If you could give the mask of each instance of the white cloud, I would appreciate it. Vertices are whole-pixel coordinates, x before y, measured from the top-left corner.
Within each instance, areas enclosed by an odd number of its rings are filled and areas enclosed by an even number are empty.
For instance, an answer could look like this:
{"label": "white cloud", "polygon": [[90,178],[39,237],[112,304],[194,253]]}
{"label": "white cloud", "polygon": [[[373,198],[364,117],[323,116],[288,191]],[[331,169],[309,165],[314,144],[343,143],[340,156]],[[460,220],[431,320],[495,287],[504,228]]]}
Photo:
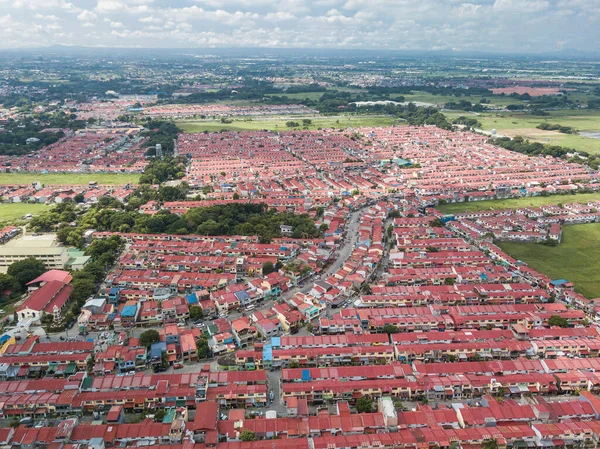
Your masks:
{"label": "white cloud", "polygon": [[78,14],[77,18],[79,21],[86,22],[91,22],[96,20],[97,19],[97,15],[91,11],[87,10],[83,10]]}
{"label": "white cloud", "polygon": [[542,52],[562,48],[575,48],[593,50],[600,38],[600,0],[0,0],[0,47],[17,47],[60,43],[78,45],[89,40],[95,45],[143,47],[206,46],[236,46],[320,48],[426,49]]}

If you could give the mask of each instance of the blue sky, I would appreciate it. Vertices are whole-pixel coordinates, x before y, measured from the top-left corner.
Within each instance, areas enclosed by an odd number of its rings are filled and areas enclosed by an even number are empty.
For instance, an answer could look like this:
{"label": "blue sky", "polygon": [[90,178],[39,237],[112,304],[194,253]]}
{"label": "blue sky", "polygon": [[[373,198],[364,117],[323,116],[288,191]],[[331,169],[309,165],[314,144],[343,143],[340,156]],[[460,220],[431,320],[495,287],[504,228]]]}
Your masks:
{"label": "blue sky", "polygon": [[32,47],[50,45],[75,45],[121,47],[200,47],[364,48],[399,50],[433,50],[537,53],[575,49],[585,52],[597,51],[600,40],[600,0],[238,0],[0,0],[0,48]]}

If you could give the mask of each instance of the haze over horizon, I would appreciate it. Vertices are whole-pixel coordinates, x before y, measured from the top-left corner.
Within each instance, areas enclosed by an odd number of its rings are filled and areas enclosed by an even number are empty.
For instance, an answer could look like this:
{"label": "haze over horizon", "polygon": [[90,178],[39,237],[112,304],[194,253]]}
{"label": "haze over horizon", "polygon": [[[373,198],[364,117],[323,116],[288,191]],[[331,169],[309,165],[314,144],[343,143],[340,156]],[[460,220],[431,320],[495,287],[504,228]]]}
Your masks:
{"label": "haze over horizon", "polygon": [[594,0],[313,0],[72,0],[0,0],[0,48],[9,49],[56,45],[102,47],[186,48],[237,47],[363,49],[476,52],[500,53],[549,53],[575,50],[584,53],[595,52],[600,41],[600,1]]}

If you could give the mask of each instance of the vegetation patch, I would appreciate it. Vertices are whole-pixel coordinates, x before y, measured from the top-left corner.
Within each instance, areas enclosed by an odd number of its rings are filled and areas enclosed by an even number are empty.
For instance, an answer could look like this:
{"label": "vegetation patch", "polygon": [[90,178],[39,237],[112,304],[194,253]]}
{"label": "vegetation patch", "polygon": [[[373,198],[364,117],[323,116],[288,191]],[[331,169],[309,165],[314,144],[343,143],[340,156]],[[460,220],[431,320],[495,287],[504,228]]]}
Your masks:
{"label": "vegetation patch", "polygon": [[555,205],[561,203],[565,204],[574,202],[585,203],[592,201],[600,201],[600,191],[593,193],[584,193],[573,195],[558,195],[546,196],[524,197],[520,198],[470,202],[453,203],[440,205],[436,207],[444,213],[451,214],[466,212],[473,212],[494,209],[515,209],[523,207],[538,207],[544,205]]}
{"label": "vegetation patch", "polygon": [[515,259],[523,261],[530,267],[555,279],[564,278],[575,283],[575,290],[590,299],[600,297],[600,272],[598,268],[600,264],[600,223],[565,226],[563,230],[562,242],[556,246],[550,246],[533,243],[520,243],[498,242],[499,246],[508,254]]}

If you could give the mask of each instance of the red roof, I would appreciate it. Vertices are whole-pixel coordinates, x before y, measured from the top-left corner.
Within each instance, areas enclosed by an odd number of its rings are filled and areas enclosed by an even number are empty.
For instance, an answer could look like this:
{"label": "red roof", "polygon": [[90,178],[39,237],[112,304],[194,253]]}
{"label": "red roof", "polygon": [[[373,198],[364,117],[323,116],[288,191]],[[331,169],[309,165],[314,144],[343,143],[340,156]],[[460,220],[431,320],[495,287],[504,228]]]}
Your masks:
{"label": "red roof", "polygon": [[195,431],[201,430],[205,431],[212,430],[216,430],[217,426],[218,412],[218,406],[217,402],[213,401],[204,401],[206,402],[199,403],[196,407],[196,413],[193,426],[192,426]]}
{"label": "red roof", "polygon": [[53,269],[46,272],[41,275],[33,280],[26,284],[29,285],[38,283],[43,282],[60,281],[68,284],[72,280],[72,276],[68,271],[60,270]]}
{"label": "red roof", "polygon": [[73,288],[69,285],[56,279],[45,284],[41,287],[33,292],[17,310],[31,309],[37,311],[44,311],[47,313],[53,313],[52,309],[55,305],[60,309],[68,299]]}

